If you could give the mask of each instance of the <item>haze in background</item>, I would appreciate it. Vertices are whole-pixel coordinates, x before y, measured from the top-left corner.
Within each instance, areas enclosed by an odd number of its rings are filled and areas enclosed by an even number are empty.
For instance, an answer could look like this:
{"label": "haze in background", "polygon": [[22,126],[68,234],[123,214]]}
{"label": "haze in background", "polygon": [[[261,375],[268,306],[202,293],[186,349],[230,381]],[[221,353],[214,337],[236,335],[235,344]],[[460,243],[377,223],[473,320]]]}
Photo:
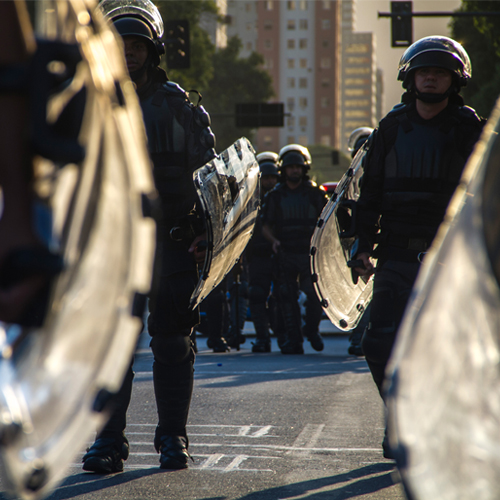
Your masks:
{"label": "haze in background", "polygon": [[[376,36],[376,48],[377,64],[383,71],[383,83],[384,87],[382,111],[383,115],[390,111],[394,105],[399,102],[403,91],[401,83],[397,81],[397,70],[399,61],[406,48],[391,48],[391,18],[378,18],[378,12],[390,12],[390,0],[355,0],[356,6],[356,16],[355,27],[358,32],[373,32]],[[449,24],[452,18],[448,17],[428,18],[418,17],[413,19],[413,42],[425,36],[436,35],[450,36]],[[461,4],[460,0],[413,0],[413,12],[443,11],[450,12],[457,9]]]}

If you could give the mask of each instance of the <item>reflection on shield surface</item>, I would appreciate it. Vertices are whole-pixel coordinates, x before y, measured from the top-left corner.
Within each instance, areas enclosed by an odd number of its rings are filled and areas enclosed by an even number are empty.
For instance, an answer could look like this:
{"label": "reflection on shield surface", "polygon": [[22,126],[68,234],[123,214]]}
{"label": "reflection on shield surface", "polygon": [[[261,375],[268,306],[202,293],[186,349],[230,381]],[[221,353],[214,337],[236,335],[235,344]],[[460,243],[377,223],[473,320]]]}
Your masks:
{"label": "reflection on shield surface", "polygon": [[259,166],[251,143],[245,138],[241,138],[205,166],[194,172],[193,177],[203,209],[207,228],[207,238],[208,244],[206,256],[200,280],[191,298],[191,306],[196,307],[223,279],[239,259],[252,235],[260,204]]}
{"label": "reflection on shield surface", "polygon": [[359,197],[360,180],[363,174],[363,162],[367,152],[366,143],[355,156],[349,169],[339,182],[329,201],[322,212],[311,240],[311,271],[316,292],[327,315],[334,325],[343,330],[351,330],[356,326],[371,299],[372,289],[372,279],[360,278],[347,265],[355,253],[357,240],[355,233],[355,203]]}
{"label": "reflection on shield surface", "polygon": [[500,495],[500,290],[499,285],[500,193],[500,102],[496,107],[464,171],[461,182],[450,203],[447,214],[430,251],[425,258],[402,323],[387,373],[387,399],[389,411],[389,438],[396,455],[404,485],[413,500],[441,499],[498,499]]}
{"label": "reflection on shield surface", "polygon": [[141,330],[144,296],[149,290],[154,249],[154,221],[143,216],[143,202],[154,191],[141,112],[133,85],[129,80],[122,51],[113,33],[92,10],[96,2],[78,0],[37,2],[39,51],[35,57],[35,87],[31,96],[35,103],[32,118],[36,125],[33,141],[36,191],[39,209],[49,216],[47,246],[64,258],[64,268],[53,284],[45,318],[41,327],[30,329],[4,324],[0,330],[0,451],[5,483],[19,499],[36,499],[47,496],[64,476],[69,465],[103,425],[108,415],[110,398],[120,387]]}

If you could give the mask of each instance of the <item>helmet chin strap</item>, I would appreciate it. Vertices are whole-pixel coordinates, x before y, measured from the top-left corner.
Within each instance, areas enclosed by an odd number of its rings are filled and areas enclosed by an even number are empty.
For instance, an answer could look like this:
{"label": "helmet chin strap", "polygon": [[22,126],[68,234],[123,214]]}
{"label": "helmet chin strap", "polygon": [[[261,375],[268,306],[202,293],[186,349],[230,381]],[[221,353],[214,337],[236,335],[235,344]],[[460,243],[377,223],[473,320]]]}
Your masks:
{"label": "helmet chin strap", "polygon": [[439,103],[443,101],[448,98],[452,94],[452,86],[444,93],[440,94],[424,92],[419,92],[416,88],[414,90],[416,98],[426,103]]}

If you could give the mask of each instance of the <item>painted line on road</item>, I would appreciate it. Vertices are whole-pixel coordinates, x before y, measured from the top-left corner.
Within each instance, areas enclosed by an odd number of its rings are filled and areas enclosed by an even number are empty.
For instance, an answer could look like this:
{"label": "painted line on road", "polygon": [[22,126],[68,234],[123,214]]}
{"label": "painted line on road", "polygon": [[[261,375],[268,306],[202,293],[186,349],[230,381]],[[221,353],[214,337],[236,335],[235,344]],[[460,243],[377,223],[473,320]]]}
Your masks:
{"label": "painted line on road", "polygon": [[307,456],[311,452],[307,450],[313,449],[319,438],[326,424],[306,424],[304,428],[295,441],[293,445],[291,450],[287,451],[287,454],[303,456]]}

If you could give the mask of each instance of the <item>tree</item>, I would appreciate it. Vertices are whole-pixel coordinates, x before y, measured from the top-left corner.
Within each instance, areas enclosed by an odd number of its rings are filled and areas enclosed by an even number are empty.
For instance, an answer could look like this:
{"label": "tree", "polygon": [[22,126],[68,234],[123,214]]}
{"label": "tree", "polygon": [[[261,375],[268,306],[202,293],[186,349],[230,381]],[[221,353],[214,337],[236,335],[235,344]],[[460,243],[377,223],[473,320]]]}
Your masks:
{"label": "tree", "polygon": [[[213,63],[212,61],[215,49],[208,35],[200,26],[200,19],[203,14],[207,14],[216,16],[218,12],[216,4],[214,0],[195,0],[191,1],[158,1],[156,4],[165,22],[169,20],[189,20],[191,49],[191,66],[189,69],[175,70],[170,70],[166,68],[169,79],[177,83],[186,90],[193,89],[197,89],[203,94],[213,76]],[[165,65],[165,61],[161,64]]]}
{"label": "tree", "polygon": [[[454,17],[451,23],[452,37],[461,43],[467,51],[471,60],[472,68],[472,78],[463,92],[467,104],[474,108],[481,116],[488,117],[500,92],[500,16],[479,16],[477,17]],[[494,1],[463,0],[459,11],[467,12],[480,11],[500,11],[500,2]]]}
{"label": "tree", "polygon": [[203,102],[212,117],[212,127],[217,139],[217,150],[222,151],[232,144],[238,137],[245,136],[251,141],[254,132],[249,128],[235,128],[235,103],[256,102],[267,102],[274,94],[271,76],[262,67],[264,61],[262,55],[252,52],[248,58],[240,58],[239,54],[242,46],[241,40],[237,37],[233,37],[228,40],[227,47],[216,52],[213,57],[213,77],[203,97]]}

